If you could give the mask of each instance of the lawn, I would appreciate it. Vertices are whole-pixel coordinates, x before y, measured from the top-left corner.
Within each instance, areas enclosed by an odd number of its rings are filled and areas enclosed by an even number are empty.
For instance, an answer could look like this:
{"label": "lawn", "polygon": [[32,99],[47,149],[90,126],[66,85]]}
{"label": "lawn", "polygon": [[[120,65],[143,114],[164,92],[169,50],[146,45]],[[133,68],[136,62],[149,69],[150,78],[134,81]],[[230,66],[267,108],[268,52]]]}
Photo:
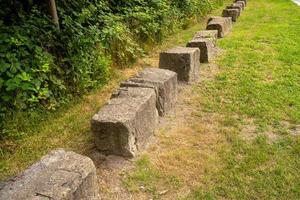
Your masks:
{"label": "lawn", "polygon": [[[144,194],[159,199],[300,199],[300,48],[300,8],[288,0],[256,0],[249,2],[247,7],[229,35],[224,39],[219,40],[217,45],[225,51],[215,61],[216,69],[212,69],[214,65],[202,66],[203,79],[181,100],[191,109],[184,117],[189,118],[182,123],[177,120],[177,127],[160,130],[158,134],[160,146],[149,151],[141,160],[137,161],[136,168],[125,176],[124,181],[125,187],[136,196]],[[214,73],[212,78],[205,77],[210,73]],[[162,191],[168,191],[165,195]]]}

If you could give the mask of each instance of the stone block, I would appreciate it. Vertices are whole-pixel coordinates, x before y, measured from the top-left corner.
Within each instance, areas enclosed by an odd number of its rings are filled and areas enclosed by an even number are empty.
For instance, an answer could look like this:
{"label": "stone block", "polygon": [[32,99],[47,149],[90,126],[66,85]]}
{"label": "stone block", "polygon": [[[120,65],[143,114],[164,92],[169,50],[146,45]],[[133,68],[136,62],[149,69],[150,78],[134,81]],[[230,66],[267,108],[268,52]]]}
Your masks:
{"label": "stone block", "polygon": [[247,7],[247,0],[235,0],[235,2],[242,1],[244,2],[245,7]]}
{"label": "stone block", "polygon": [[213,57],[214,53],[214,46],[215,48],[214,39],[212,38],[196,38],[198,39],[194,39],[188,42],[187,47],[196,47],[200,49],[200,63],[205,63],[210,62]]}
{"label": "stone block", "polygon": [[241,5],[243,11],[244,9],[245,11],[245,3],[242,1],[238,1],[234,3],[240,5]]}
{"label": "stone block", "polygon": [[215,46],[216,46],[216,42],[218,37],[218,31],[216,30],[203,30],[198,32],[194,35],[193,39],[204,38],[210,38],[212,39]]}
{"label": "stone block", "polygon": [[126,81],[121,83],[121,87],[135,87],[150,88],[154,88],[157,95],[156,107],[160,116],[163,116],[171,110],[175,106],[177,98],[177,73],[169,70],[156,68],[145,68],[144,70],[138,73],[135,77],[131,78]]}
{"label": "stone block", "polygon": [[222,13],[222,16],[225,17],[231,17],[233,22],[236,22],[239,15],[239,10],[237,9],[224,9]]}
{"label": "stone block", "polygon": [[99,189],[97,181],[96,169],[93,162],[90,158],[68,151],[60,150],[53,151],[45,156],[38,162],[34,164],[18,176],[4,183],[4,184],[0,190],[0,200],[44,200],[48,199],[63,200],[96,200],[100,199],[99,194]]}
{"label": "stone block", "polygon": [[221,38],[228,34],[230,31],[232,27],[232,18],[230,17],[210,17],[208,21],[207,28],[207,30],[217,30],[218,32],[218,37]]}
{"label": "stone block", "polygon": [[134,157],[138,151],[144,150],[154,133],[155,128],[158,121],[158,115],[156,107],[156,97],[155,90],[151,88],[127,87],[129,88],[120,88],[118,93],[112,96],[115,98],[110,99],[107,104],[102,107],[98,113],[94,115],[91,121],[91,128],[95,138],[96,147],[102,152],[107,154],[111,154],[128,157]]}
{"label": "stone block", "polygon": [[241,4],[233,3],[233,4],[226,7],[226,9],[238,9],[239,11],[239,16],[240,16],[243,10],[243,8]]}
{"label": "stone block", "polygon": [[159,68],[166,69],[176,72],[178,76],[178,80],[181,81],[189,83],[193,82],[197,80],[199,76],[200,58],[200,52],[199,48],[177,47],[160,53]]}
{"label": "stone block", "polygon": [[244,1],[237,1],[234,3],[239,4],[243,5],[242,6],[243,11],[244,10],[246,6]]}

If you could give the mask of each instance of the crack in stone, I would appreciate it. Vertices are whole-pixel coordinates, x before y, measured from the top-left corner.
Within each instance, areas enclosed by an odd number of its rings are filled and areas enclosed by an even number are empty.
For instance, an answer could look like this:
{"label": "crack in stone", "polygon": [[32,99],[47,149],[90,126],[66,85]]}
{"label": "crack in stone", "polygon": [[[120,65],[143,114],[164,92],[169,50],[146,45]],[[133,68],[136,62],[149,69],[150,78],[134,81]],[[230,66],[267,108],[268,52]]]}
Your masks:
{"label": "crack in stone", "polygon": [[48,196],[44,194],[40,193],[36,193],[36,196],[40,196],[48,198],[49,200],[54,199],[50,196]]}

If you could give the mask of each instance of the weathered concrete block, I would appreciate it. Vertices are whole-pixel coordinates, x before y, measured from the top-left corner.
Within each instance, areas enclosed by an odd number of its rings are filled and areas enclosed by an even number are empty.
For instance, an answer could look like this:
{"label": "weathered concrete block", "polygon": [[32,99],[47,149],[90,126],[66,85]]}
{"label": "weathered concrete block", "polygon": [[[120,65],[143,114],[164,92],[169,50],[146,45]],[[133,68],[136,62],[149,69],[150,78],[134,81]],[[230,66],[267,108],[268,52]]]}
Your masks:
{"label": "weathered concrete block", "polygon": [[[216,30],[203,30],[198,32],[194,35],[193,39],[204,38],[210,38],[212,39],[215,46],[216,46],[216,44],[218,36],[218,31]],[[201,55],[201,52],[200,53]]]}
{"label": "weathered concrete block", "polygon": [[176,72],[178,76],[178,80],[181,81],[190,83],[197,80],[199,76],[200,58],[200,52],[199,48],[177,47],[160,53],[159,68],[166,69]]}
{"label": "weathered concrete block", "polygon": [[215,48],[214,39],[212,38],[196,38],[198,39],[194,39],[188,42],[187,47],[196,47],[200,49],[200,61],[201,63],[205,63],[209,62],[213,58],[214,52],[214,46]]}
{"label": "weathered concrete block", "polygon": [[241,1],[244,2],[244,7],[247,7],[247,0],[235,0],[235,2]]}
{"label": "weathered concrete block", "polygon": [[243,11],[244,10],[246,6],[244,1],[237,1],[234,3],[239,4],[243,5],[242,6]]}
{"label": "weathered concrete block", "polygon": [[230,17],[220,17],[216,16],[218,17],[211,17],[209,18],[207,26],[207,30],[217,30],[218,32],[218,37],[222,38],[223,37],[230,32],[230,31],[232,27],[232,18]]}
{"label": "weathered concrete block", "polygon": [[131,87],[154,88],[156,92],[157,96],[156,106],[160,116],[164,116],[168,112],[175,106],[177,99],[177,73],[169,70],[156,68],[145,68],[144,70],[138,73],[135,77],[131,78],[126,81],[121,83],[121,87]]}
{"label": "weathered concrete block", "polygon": [[131,157],[135,156],[137,152],[145,148],[153,134],[158,120],[158,115],[156,107],[156,96],[154,88],[147,88],[129,87],[127,88],[120,88],[118,94],[115,94],[113,98],[104,106],[100,110],[97,114],[94,115],[91,121],[91,128],[95,138],[97,148],[104,153],[118,155],[127,157]]}
{"label": "weathered concrete block", "polygon": [[226,7],[226,9],[238,9],[239,11],[239,16],[240,16],[243,10],[242,5],[241,4],[233,3],[233,4]]}
{"label": "weathered concrete block", "polygon": [[97,181],[96,170],[92,160],[89,158],[69,151],[67,152],[61,149],[52,152],[45,156],[38,162],[34,164],[18,176],[6,182],[0,191],[0,200],[41,200],[47,199],[64,200],[95,200],[99,199],[99,189]]}
{"label": "weathered concrete block", "polygon": [[239,10],[237,9],[224,9],[222,13],[222,16],[225,17],[231,17],[233,22],[236,22],[239,15]]}

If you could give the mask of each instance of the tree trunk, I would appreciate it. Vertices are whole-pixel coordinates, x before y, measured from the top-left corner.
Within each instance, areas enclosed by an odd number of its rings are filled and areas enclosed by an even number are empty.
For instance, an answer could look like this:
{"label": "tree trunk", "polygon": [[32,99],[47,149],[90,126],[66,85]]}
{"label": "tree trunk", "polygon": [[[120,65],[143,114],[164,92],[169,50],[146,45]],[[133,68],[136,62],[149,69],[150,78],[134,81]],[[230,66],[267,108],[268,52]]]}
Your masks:
{"label": "tree trunk", "polygon": [[57,27],[58,29],[59,27],[59,21],[57,12],[55,0],[49,0],[49,6],[50,14],[54,23]]}

